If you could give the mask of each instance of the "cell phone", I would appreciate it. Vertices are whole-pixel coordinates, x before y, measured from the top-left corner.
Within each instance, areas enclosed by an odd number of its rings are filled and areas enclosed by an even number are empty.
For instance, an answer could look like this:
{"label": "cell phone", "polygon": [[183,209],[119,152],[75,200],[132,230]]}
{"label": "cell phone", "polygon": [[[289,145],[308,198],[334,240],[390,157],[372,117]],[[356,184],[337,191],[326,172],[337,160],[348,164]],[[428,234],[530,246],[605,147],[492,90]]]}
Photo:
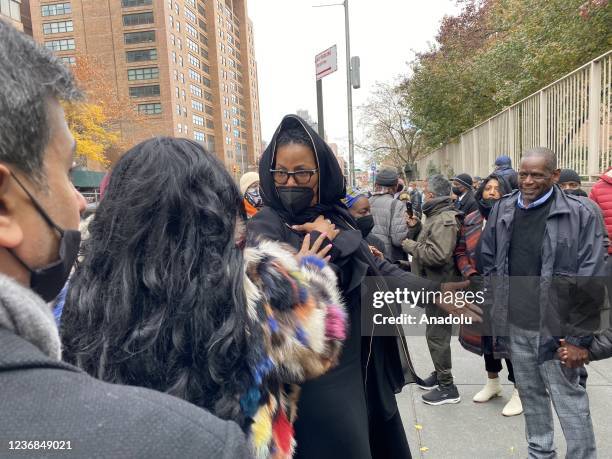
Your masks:
{"label": "cell phone", "polygon": [[412,218],[414,216],[412,203],[410,201],[406,201],[406,212],[408,215],[408,216]]}

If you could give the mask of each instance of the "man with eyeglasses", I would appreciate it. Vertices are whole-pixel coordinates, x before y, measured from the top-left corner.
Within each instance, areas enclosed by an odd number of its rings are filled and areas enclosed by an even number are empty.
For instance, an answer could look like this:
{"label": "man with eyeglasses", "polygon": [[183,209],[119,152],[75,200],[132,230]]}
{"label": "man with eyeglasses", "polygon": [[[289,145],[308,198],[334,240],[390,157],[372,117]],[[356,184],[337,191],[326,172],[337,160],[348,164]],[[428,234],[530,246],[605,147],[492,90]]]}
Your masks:
{"label": "man with eyeglasses", "polygon": [[529,454],[530,458],[556,458],[553,436],[554,430],[551,399],[567,442],[567,458],[596,458],[596,447],[587,394],[585,387],[586,371],[583,366],[577,368],[565,364],[555,355],[561,344],[589,348],[593,341],[593,332],[599,328],[599,319],[604,300],[603,279],[606,257],[602,224],[593,207],[573,196],[566,195],[557,185],[560,173],[555,152],[539,146],[524,153],[518,173],[519,190],[501,199],[492,210],[481,238],[480,259],[487,289],[492,293],[491,314],[491,328],[494,339],[508,340],[519,395],[523,403]]}

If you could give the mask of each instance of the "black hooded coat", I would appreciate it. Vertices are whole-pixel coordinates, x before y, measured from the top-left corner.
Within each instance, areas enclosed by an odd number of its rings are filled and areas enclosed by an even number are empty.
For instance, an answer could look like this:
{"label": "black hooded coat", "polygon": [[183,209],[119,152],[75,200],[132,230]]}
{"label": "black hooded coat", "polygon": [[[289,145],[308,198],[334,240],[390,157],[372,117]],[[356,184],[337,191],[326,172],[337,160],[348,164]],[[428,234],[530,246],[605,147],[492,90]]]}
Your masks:
{"label": "black hooded coat", "polygon": [[[349,211],[341,201],[345,196],[345,182],[342,172],[330,147],[306,122],[294,115],[288,115],[283,119],[261,159],[259,168],[260,186],[264,207],[247,225],[248,243],[252,244],[263,238],[287,243],[296,249],[300,248],[305,234],[291,229],[292,225],[313,222],[320,214],[334,223],[340,232],[332,242],[331,263],[337,274],[349,315],[350,330],[339,365],[321,377],[306,383],[302,386],[296,425],[297,457],[338,458],[411,457],[395,399],[395,393],[400,392],[403,386],[417,381],[403,335],[393,336],[362,336],[361,317],[362,312],[361,288],[367,276],[379,276],[378,290],[404,288],[415,290],[434,291],[440,289],[438,284],[408,273],[388,262],[374,257]],[[270,170],[275,166],[276,144],[280,131],[292,128],[304,129],[311,140],[319,175],[318,195],[320,203],[293,217],[283,207]],[[314,241],[319,235],[316,231],[310,234]]]}

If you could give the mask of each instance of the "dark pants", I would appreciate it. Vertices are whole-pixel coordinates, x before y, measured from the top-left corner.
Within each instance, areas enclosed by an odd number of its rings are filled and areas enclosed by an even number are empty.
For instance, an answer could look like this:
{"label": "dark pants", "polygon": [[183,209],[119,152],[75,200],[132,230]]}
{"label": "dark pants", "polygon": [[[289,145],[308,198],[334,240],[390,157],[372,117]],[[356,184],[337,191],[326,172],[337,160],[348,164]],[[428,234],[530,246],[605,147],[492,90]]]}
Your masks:
{"label": "dark pants", "polygon": [[[426,339],[434,367],[438,380],[441,385],[449,385],[453,384],[450,341],[452,334],[452,325],[448,324],[433,324],[427,323],[426,328]],[[426,305],[426,312],[428,317],[445,317],[449,315],[435,305]]]}
{"label": "dark pants", "polygon": [[[497,359],[491,354],[485,353],[484,355],[485,365],[486,371],[492,373],[499,373],[502,369],[502,364],[501,359]],[[510,359],[505,359],[508,372],[508,378],[510,382],[515,383],[514,370]]]}

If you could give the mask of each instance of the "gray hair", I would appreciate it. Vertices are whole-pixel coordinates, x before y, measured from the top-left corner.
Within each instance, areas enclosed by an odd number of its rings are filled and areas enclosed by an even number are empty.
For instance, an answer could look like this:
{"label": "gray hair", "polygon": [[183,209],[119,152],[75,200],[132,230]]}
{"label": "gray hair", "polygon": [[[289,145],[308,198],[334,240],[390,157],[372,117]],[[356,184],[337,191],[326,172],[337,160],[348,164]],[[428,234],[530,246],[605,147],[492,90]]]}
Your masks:
{"label": "gray hair", "polygon": [[13,165],[30,176],[36,182],[41,182],[44,177],[44,153],[50,136],[47,113],[47,98],[53,97],[59,100],[74,100],[80,97],[80,93],[76,87],[73,76],[66,66],[48,50],[36,44],[32,39],[0,19],[0,162]]}
{"label": "gray hair", "polygon": [[555,152],[548,148],[544,147],[537,147],[526,150],[522,155],[522,159],[533,157],[544,158],[546,166],[549,171],[554,171],[558,168],[557,163],[557,156]]}
{"label": "gray hair", "polygon": [[428,192],[432,193],[436,197],[446,197],[450,196],[451,192],[451,185],[448,179],[440,174],[435,174],[428,177],[427,182],[427,188]]}

